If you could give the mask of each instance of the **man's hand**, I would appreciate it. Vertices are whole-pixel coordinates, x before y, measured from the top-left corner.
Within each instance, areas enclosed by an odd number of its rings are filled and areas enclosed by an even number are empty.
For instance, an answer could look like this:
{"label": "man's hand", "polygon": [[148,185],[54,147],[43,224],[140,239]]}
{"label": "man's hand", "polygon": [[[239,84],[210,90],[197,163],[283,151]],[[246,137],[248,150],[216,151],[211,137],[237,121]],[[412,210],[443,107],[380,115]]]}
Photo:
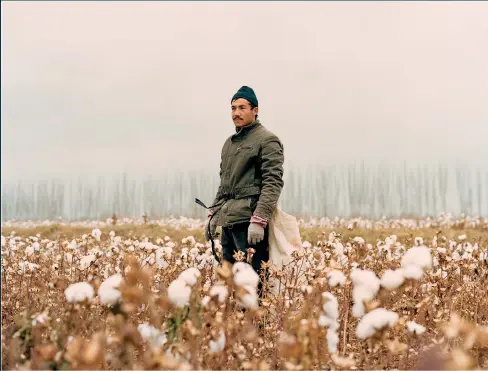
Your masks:
{"label": "man's hand", "polygon": [[[215,217],[212,218],[212,220],[210,220],[210,215],[206,220],[204,228],[205,236],[206,240],[209,241],[215,236],[217,227],[217,218]],[[210,230],[210,235],[209,232],[209,228]],[[210,228],[209,226],[210,223]]]}
{"label": "man's hand", "polygon": [[264,228],[260,225],[256,223],[250,223],[248,230],[248,244],[253,245],[255,245],[264,240]]}

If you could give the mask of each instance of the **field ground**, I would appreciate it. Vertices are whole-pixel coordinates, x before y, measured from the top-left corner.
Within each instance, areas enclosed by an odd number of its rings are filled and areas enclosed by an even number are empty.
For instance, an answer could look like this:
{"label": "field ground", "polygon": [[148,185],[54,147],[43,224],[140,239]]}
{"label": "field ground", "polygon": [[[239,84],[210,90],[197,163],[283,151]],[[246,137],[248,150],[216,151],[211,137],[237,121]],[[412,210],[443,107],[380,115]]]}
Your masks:
{"label": "field ground", "polygon": [[32,228],[2,227],[2,368],[13,369],[285,369],[289,370],[340,369],[488,369],[488,231],[485,226],[411,229],[405,228],[366,229],[358,228],[300,228],[304,250],[292,258],[284,268],[268,267],[269,284],[280,282],[281,291],[268,290],[258,306],[253,273],[241,268],[237,271],[226,265],[216,269],[208,243],[203,240],[203,230],[153,224],[104,226],[98,231],[91,228],[55,225]]}

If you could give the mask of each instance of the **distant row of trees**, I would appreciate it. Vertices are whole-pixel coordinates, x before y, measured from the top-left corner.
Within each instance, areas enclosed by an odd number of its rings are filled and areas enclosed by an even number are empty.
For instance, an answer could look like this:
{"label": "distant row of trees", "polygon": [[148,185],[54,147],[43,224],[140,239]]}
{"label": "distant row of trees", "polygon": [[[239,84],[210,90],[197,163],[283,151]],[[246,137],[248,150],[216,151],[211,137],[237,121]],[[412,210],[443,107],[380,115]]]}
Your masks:
{"label": "distant row of trees", "polygon": [[[363,163],[345,165],[285,168],[285,185],[281,199],[281,206],[285,211],[297,216],[341,216],[346,217],[358,215],[370,217],[414,215],[418,216],[437,215],[443,211],[488,216],[488,169],[475,169],[444,164],[407,166],[387,165],[367,166]],[[81,178],[40,180],[33,182],[19,181],[2,184],[2,199],[1,204],[2,220],[19,219],[37,220],[62,218],[69,220],[92,219],[104,219],[115,213],[119,216],[140,216],[147,213],[150,218],[177,216],[201,217],[205,215],[204,210],[194,202],[195,196],[209,203],[213,200],[219,183],[218,175],[207,171],[175,171],[163,171],[157,176],[134,177],[127,173],[112,177],[102,175],[92,179]]]}

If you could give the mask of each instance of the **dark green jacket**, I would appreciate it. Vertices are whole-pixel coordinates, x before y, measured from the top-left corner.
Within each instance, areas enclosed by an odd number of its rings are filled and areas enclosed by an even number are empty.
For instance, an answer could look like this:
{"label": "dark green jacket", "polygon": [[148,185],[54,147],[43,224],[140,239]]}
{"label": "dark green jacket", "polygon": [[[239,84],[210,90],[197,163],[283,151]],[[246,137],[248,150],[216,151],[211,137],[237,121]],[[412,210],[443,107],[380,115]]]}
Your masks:
{"label": "dark green jacket", "polygon": [[228,138],[222,147],[220,169],[220,185],[214,203],[223,202],[222,208],[215,207],[220,226],[227,227],[237,223],[248,222],[254,214],[268,221],[270,220],[275,209],[283,187],[283,173],[284,153],[283,146],[278,137],[264,127],[257,119],[256,121],[242,128],[236,128],[236,133]]}

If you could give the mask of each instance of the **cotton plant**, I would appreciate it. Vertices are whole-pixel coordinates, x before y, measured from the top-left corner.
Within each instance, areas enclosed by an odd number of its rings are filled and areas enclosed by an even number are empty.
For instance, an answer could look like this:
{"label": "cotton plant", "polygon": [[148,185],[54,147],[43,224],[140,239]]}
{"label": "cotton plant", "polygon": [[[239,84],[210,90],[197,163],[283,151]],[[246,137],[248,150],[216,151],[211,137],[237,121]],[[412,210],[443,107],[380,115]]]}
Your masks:
{"label": "cotton plant", "polygon": [[209,345],[209,352],[212,353],[217,353],[222,351],[225,347],[226,342],[226,338],[225,334],[223,330],[218,331],[218,337],[215,339],[210,340]]}
{"label": "cotton plant", "polygon": [[377,308],[364,315],[361,319],[356,328],[356,335],[358,339],[364,340],[371,337],[378,331],[388,327],[392,327],[395,325],[399,318],[398,314],[392,311],[381,308]]}
{"label": "cotton plant", "polygon": [[324,292],[322,296],[323,303],[322,310],[319,316],[318,323],[319,327],[325,327],[328,329],[326,338],[327,340],[329,353],[336,353],[339,340],[338,334],[337,332],[339,328],[339,314],[338,303],[337,299],[333,294],[329,292]]}
{"label": "cotton plant", "polygon": [[198,279],[201,275],[201,272],[196,268],[192,267],[180,273],[180,274],[176,280],[172,281],[168,288],[168,298],[170,302],[178,308],[182,308],[189,305],[190,298],[192,290],[192,286],[196,284]]}
{"label": "cotton plant", "polygon": [[417,335],[423,334],[426,330],[427,329],[423,326],[413,321],[408,321],[407,323],[407,327],[408,331]]}
{"label": "cotton plant", "polygon": [[106,305],[114,305],[118,303],[121,297],[121,293],[118,289],[122,281],[122,274],[115,274],[106,279],[100,286],[98,290],[98,295],[100,299],[101,304]]}
{"label": "cotton plant", "polygon": [[258,301],[257,288],[259,281],[259,277],[250,264],[243,262],[237,262],[233,265],[232,269],[234,284],[240,289],[238,297],[238,303],[245,308],[250,309],[255,309],[258,305]]}
{"label": "cotton plant", "polygon": [[165,333],[146,322],[145,322],[138,325],[137,329],[143,339],[148,342],[152,349],[156,349],[160,348],[168,342],[167,337]]}
{"label": "cotton plant", "polygon": [[365,315],[365,311],[364,302],[370,301],[374,299],[380,288],[381,282],[374,272],[368,270],[364,270],[356,268],[350,273],[350,277],[353,283],[353,289],[352,293],[354,304],[353,303],[352,313],[354,317],[359,318]]}
{"label": "cotton plant", "polygon": [[346,281],[346,277],[343,272],[334,269],[327,273],[328,283],[331,288],[332,287],[340,286],[344,286],[344,285]]}
{"label": "cotton plant", "polygon": [[102,233],[100,229],[96,228],[92,230],[91,235],[91,236],[96,239],[95,240],[99,242],[101,241],[101,237]]}
{"label": "cotton plant", "polygon": [[66,299],[69,303],[77,303],[87,301],[91,301],[94,296],[94,289],[89,283],[85,282],[79,282],[69,285],[64,291]]}

